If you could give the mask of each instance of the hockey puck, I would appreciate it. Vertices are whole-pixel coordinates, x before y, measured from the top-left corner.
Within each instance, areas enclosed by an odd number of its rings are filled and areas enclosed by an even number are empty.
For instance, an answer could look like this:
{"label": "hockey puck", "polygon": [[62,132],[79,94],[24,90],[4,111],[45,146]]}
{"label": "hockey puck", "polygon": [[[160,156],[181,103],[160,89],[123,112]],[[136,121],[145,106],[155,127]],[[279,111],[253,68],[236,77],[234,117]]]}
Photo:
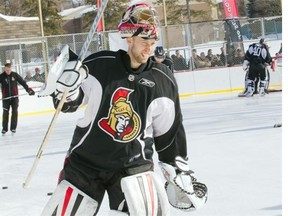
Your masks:
{"label": "hockey puck", "polygon": [[2,189],[8,189],[8,186],[3,186]]}
{"label": "hockey puck", "polygon": [[50,192],[46,194],[48,195],[46,196],[49,196],[54,195],[52,194],[54,193]]}
{"label": "hockey puck", "polygon": [[274,124],[274,128],[281,127],[282,127],[282,123],[278,124]]}

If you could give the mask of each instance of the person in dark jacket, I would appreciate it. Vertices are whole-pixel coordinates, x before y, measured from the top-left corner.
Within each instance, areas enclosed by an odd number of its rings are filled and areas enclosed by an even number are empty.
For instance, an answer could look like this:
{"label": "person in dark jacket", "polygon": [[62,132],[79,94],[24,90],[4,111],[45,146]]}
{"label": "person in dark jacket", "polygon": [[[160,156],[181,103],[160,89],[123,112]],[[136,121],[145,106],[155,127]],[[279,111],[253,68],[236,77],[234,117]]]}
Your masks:
{"label": "person in dark jacket", "polygon": [[161,46],[157,46],[154,51],[154,56],[151,56],[151,59],[156,62],[159,63],[165,64],[171,71],[173,74],[174,72],[174,64],[172,58],[171,58],[166,55],[165,54],[164,48]]}
{"label": "person in dark jacket", "polygon": [[186,65],[186,61],[182,55],[181,55],[179,50],[176,50],[175,53],[175,57],[173,59],[174,65],[174,69],[177,71],[183,70],[187,70],[188,68],[187,63]]}
{"label": "person in dark jacket", "polygon": [[8,130],[9,114],[10,106],[12,109],[11,122],[10,126],[10,130],[12,133],[16,133],[17,124],[18,118],[18,107],[19,103],[18,92],[18,83],[23,86],[23,87],[27,92],[30,95],[34,95],[35,93],[27,84],[25,80],[18,74],[17,73],[12,71],[10,63],[6,63],[4,66],[4,71],[0,76],[0,80],[2,92],[3,117],[2,118],[2,132],[3,136]]}

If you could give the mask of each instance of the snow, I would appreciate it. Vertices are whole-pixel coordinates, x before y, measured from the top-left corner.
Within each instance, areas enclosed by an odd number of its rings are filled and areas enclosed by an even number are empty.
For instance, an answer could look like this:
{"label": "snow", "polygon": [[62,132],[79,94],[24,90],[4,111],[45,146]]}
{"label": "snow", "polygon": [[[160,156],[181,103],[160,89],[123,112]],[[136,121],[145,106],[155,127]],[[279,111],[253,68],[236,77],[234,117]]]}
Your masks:
{"label": "snow", "polygon": [[38,17],[28,17],[12,16],[4,15],[0,13],[0,17],[5,20],[8,21],[31,21],[38,20]]}
{"label": "snow", "polygon": [[[269,94],[264,97],[239,98],[236,93],[185,98],[181,102],[188,143],[189,162],[191,169],[195,171],[198,180],[208,185],[209,195],[207,204],[201,209],[191,213],[184,212],[171,208],[171,216],[178,216],[192,215],[197,216],[282,216],[282,203],[281,199],[282,193],[282,159],[281,144],[282,128],[273,128],[274,124],[281,123],[282,92]],[[55,126],[32,179],[28,189],[23,189],[22,184],[25,180],[31,168],[37,153],[53,116],[53,112],[48,112],[37,115],[28,115],[20,116],[17,132],[14,136],[10,134],[0,137],[0,216],[39,216],[50,197],[46,193],[53,192],[56,186],[58,174],[61,169],[66,152],[69,146],[76,121],[83,115],[83,109],[75,113],[60,114]],[[98,215],[106,216],[109,208],[106,195]],[[40,106],[41,101],[36,103],[35,106]],[[155,171],[160,173],[158,166]],[[7,185],[8,189],[1,189]]]}
{"label": "snow", "polygon": [[[68,16],[72,19],[74,18],[78,18],[89,12],[97,10],[95,5],[84,5],[82,6],[81,6],[64,10],[60,12],[59,11],[59,15],[65,18],[69,17]],[[0,18],[1,18],[7,21],[30,21],[39,20],[39,18],[37,17],[31,17],[15,16],[11,16],[5,15],[0,13]],[[73,17],[70,17],[71,16]]]}
{"label": "snow", "polygon": [[60,12],[59,13],[60,16],[65,17],[70,17],[72,15],[73,17],[71,18],[78,18],[87,13],[93,11],[97,10],[96,9],[95,5],[82,5],[84,6],[74,7],[76,8],[71,8],[64,10]]}

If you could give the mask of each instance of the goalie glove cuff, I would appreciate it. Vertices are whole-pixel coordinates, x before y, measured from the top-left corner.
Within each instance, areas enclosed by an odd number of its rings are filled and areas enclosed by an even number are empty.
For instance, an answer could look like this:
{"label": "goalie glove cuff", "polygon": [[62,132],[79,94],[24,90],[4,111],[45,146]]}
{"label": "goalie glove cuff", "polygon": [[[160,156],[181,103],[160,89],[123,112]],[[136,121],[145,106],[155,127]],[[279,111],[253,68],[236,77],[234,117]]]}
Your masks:
{"label": "goalie glove cuff", "polygon": [[159,163],[164,176],[167,181],[165,187],[167,194],[169,202],[173,207],[183,210],[189,211],[201,208],[205,204],[207,200],[208,191],[206,185],[197,181],[197,180],[194,176],[194,171],[190,170],[188,165],[187,160],[185,160],[181,157],[176,157],[175,162],[176,168],[168,164],[160,162]]}

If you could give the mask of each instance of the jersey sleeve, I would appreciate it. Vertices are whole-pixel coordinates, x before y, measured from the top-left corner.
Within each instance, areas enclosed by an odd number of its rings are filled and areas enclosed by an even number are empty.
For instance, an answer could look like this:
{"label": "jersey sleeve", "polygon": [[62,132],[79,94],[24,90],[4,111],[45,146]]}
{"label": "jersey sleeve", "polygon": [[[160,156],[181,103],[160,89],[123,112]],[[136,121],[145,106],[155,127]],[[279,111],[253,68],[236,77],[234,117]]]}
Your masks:
{"label": "jersey sleeve", "polygon": [[[182,115],[180,111],[176,112],[175,118],[172,124],[170,129],[165,133],[159,136],[155,137],[155,141],[156,151],[157,151],[159,156],[159,160],[163,162],[173,164],[176,156],[181,156],[184,158],[188,157],[187,156],[187,150],[186,137],[184,128],[182,120]],[[162,118],[166,118],[164,115]]]}
{"label": "jersey sleeve", "polygon": [[171,73],[167,73],[168,77],[167,82],[163,84],[162,88],[164,88],[165,94],[168,97],[160,97],[154,102],[158,108],[154,110],[153,123],[154,138],[155,144],[155,148],[158,154],[159,160],[163,162],[173,164],[176,156],[181,156],[186,159],[187,155],[187,148],[186,137],[184,128],[183,123],[183,119],[181,110],[177,83],[174,77]]}

